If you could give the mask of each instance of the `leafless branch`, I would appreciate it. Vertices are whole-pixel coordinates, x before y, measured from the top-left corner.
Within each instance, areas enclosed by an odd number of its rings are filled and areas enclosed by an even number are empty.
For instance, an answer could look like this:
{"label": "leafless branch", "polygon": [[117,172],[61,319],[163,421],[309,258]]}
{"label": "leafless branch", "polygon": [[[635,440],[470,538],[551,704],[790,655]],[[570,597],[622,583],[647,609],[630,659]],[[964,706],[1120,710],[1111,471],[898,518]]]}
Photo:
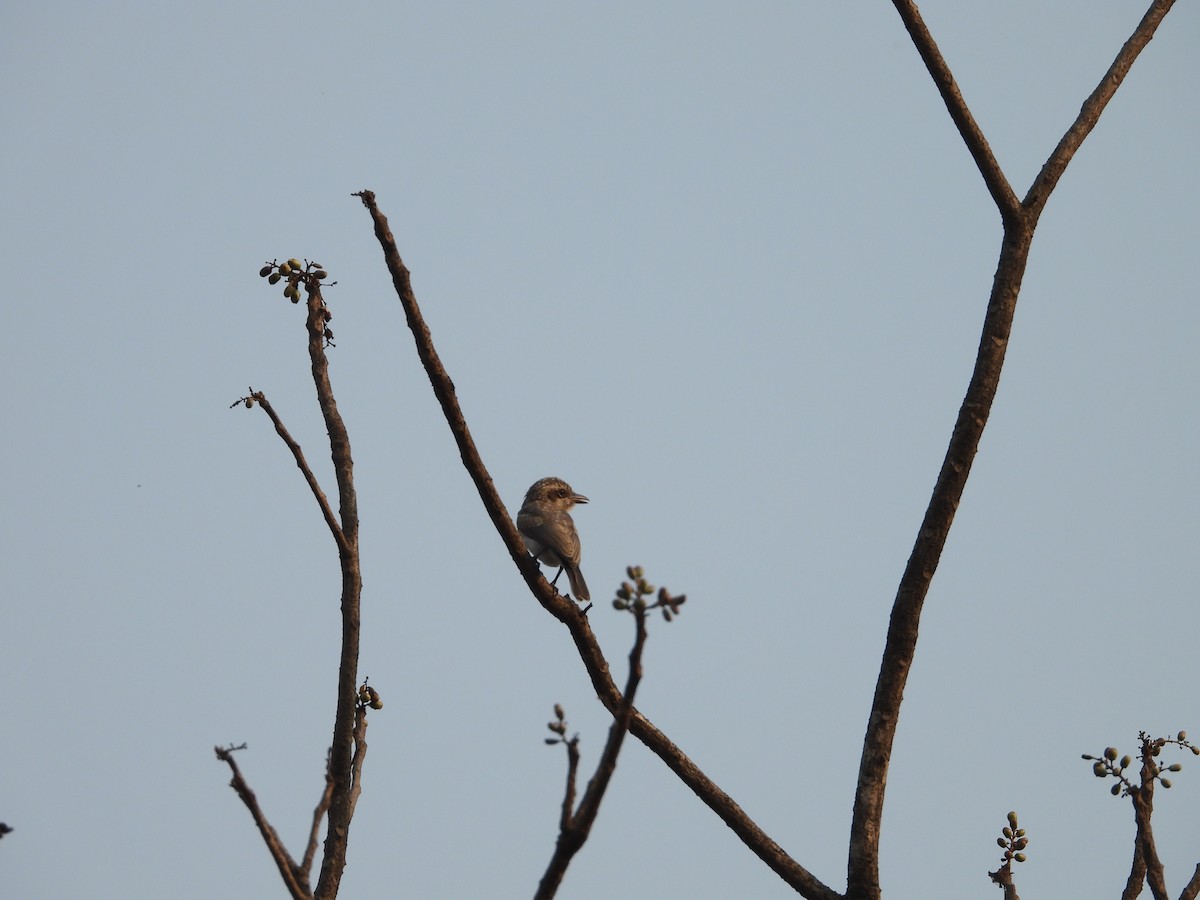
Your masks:
{"label": "leafless branch", "polygon": [[333,788],[333,781],[329,768],[329,759],[327,754],[326,766],[325,783],[321,796],[314,810],[310,831],[309,838],[300,868],[306,883],[310,880],[312,866],[318,844],[321,823],[327,813],[332,798]]}
{"label": "leafless branch", "polygon": [[255,794],[243,777],[233,755],[234,751],[242,748],[223,748],[218,746],[213,748],[218,759],[228,764],[233,774],[231,785],[249,810],[291,896],[296,900],[312,900],[312,895],[304,878],[274,829],[267,820],[258,802]]}
{"label": "leafless branch", "polygon": [[1174,4],[1174,0],[1155,0],[1122,48],[1096,88],[1083,104],[1077,118],[1064,135],[1034,181],[1022,204],[1023,208],[1036,220],[1072,158],[1097,123],[1102,113],[1129,72],[1135,60],[1152,39],[1158,26]]}
{"label": "leafless branch", "polygon": [[[455,389],[439,358],[411,287],[410,275],[401,258],[384,214],[378,209],[373,192],[366,190],[356,193],[373,218],[375,232],[414,337],[418,353],[458,447],[463,463],[475,484],[485,508],[519,571],[538,602],[568,628],[600,701],[615,717],[622,707],[622,694],[611,677],[609,666],[587,621],[575,604],[558,594],[542,576],[540,569],[526,550],[477,450],[456,397]],[[836,900],[840,896],[794,860],[676,746],[635,708],[631,713],[629,731],[660,757],[675,774],[738,835],[741,840],[788,884],[810,900]]]}
{"label": "leafless branch", "polygon": [[[332,333],[327,326],[331,316],[321,293],[321,282],[328,274],[315,264],[290,260],[285,264],[270,263],[259,272],[273,284],[287,277],[286,297],[298,303],[302,286],[306,297],[306,328],[312,376],[329,440],[334,472],[338,487],[339,511],[335,517],[302,452],[262,392],[253,392],[243,400],[247,405],[260,404],[274,423],[277,432],[288,446],[316,498],[337,545],[342,578],[341,598],[342,638],[338,675],[338,693],[332,741],[326,768],[326,785],[315,813],[302,865],[297,867],[263,819],[259,826],[294,896],[331,900],[337,895],[346,859],[349,825],[359,793],[362,762],[365,751],[365,718],[357,720],[358,694],[356,690],[360,632],[361,572],[359,554],[357,505],[349,437],[332,391],[326,347],[331,345]],[[316,843],[322,817],[327,821],[325,848],[316,889],[310,892],[307,886],[316,852]],[[244,800],[254,797],[237,770],[231,755],[218,753],[235,771],[235,785]],[[258,820],[261,815],[256,803],[251,807]]]}
{"label": "leafless branch", "polygon": [[950,115],[975,162],[993,199],[1006,223],[1017,218],[1020,205],[1015,194],[966,103],[948,66],[923,20],[915,3],[910,0],[894,0],[894,4],[913,42],[936,86]]}
{"label": "leafless branch", "polygon": [[629,658],[629,673],[620,707],[609,730],[608,737],[595,773],[590,781],[577,810],[571,812],[578,758],[577,742],[573,739],[568,744],[569,763],[568,784],[564,801],[559,835],[554,853],[534,895],[536,900],[547,900],[554,897],[571,860],[587,840],[608,786],[615,771],[618,756],[629,727],[635,695],[642,676],[641,661],[647,634],[645,625],[646,609],[635,612],[636,636]]}
{"label": "leafless branch", "polygon": [[1015,210],[1007,197],[1010,188],[995,177],[994,161],[933,42],[910,1],[895,0],[896,6],[992,192],[1003,218],[1004,235],[973,372],[928,506],[897,591],[864,743],[853,814],[848,862],[847,897],[857,900],[876,900],[880,896],[878,864],[880,830],[887,773],[906,680],[915,652],[921,610],[943,549],[995,397],[1034,231],[1046,200],[1076,149],[1093,126],[1141,49],[1145,46],[1171,2],[1157,0],[1144,18],[1040,174],[1024,203]]}
{"label": "leafless branch", "polygon": [[1192,876],[1180,896],[1180,900],[1196,900],[1200,895],[1200,864],[1197,864]]}
{"label": "leafless branch", "polygon": [[296,462],[318,503],[325,521],[337,543],[340,552],[344,552],[346,545],[345,537],[339,524],[330,507],[327,498],[307,463],[299,444],[294,440],[263,392],[257,392],[250,388],[250,394],[245,400],[250,401],[249,405],[258,404],[270,418],[278,434],[292,453]]}

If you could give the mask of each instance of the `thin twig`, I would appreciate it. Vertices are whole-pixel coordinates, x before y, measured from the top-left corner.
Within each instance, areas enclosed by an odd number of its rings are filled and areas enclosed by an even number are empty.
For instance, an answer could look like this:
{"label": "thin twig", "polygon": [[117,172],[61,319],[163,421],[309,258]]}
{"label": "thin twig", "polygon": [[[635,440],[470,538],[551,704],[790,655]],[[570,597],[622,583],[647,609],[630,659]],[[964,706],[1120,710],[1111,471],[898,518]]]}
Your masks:
{"label": "thin twig", "polygon": [[608,737],[595,773],[590,781],[576,811],[571,813],[571,802],[574,792],[574,769],[578,763],[578,752],[574,740],[567,745],[570,760],[567,795],[564,801],[560,832],[553,855],[534,895],[534,900],[547,900],[555,896],[571,860],[587,840],[605,793],[615,771],[618,756],[630,723],[635,695],[642,676],[642,657],[647,634],[645,624],[646,613],[644,609],[635,613],[636,625],[636,638],[629,659],[630,669],[620,707],[609,730]]}
{"label": "thin twig", "polygon": [[1025,209],[1030,211],[1036,220],[1072,158],[1097,123],[1102,113],[1127,75],[1137,57],[1152,39],[1158,26],[1174,4],[1174,0],[1155,0],[1122,48],[1096,88],[1083,104],[1077,118],[1064,135],[1032,184],[1022,204]]}
{"label": "thin twig", "polygon": [[318,803],[314,809],[308,842],[300,869],[306,882],[310,880],[311,869],[319,841],[320,826],[328,810],[332,796],[334,783],[329,768],[329,760],[327,755],[326,763],[325,782],[321,797]]}
{"label": "thin twig", "polygon": [[[414,337],[417,350],[469,474],[475,484],[485,508],[518,569],[538,602],[568,628],[600,701],[615,716],[621,708],[622,694],[611,677],[609,666],[587,621],[575,605],[552,589],[525,548],[477,450],[457,400],[455,389],[439,358],[412,290],[409,273],[401,258],[384,214],[378,209],[373,192],[366,190],[356,193],[373,218],[375,232]],[[809,900],[839,900],[840,896],[793,859],[675,745],[635,708],[631,714],[629,731],[655,753],[704,803],[710,807],[767,866]]]}
{"label": "thin twig", "polygon": [[328,500],[307,463],[299,444],[294,440],[263,392],[256,392],[251,388],[250,397],[261,407],[271,420],[278,434],[288,447],[319,505],[324,519],[338,545],[339,552],[346,552],[346,540],[341,528],[329,505]]}
{"label": "thin twig", "polygon": [[233,755],[234,748],[223,748],[217,745],[214,749],[218,759],[228,764],[233,774],[231,785],[249,810],[291,896],[297,900],[312,900],[312,895],[298,868],[259,805],[255,794],[243,777]]}
{"label": "thin twig", "polygon": [[1009,222],[1017,217],[1020,204],[981,130],[969,109],[946,62],[926,26],[914,2],[910,0],[892,0],[942,98],[944,103],[962,138],[973,158],[1004,221]]}

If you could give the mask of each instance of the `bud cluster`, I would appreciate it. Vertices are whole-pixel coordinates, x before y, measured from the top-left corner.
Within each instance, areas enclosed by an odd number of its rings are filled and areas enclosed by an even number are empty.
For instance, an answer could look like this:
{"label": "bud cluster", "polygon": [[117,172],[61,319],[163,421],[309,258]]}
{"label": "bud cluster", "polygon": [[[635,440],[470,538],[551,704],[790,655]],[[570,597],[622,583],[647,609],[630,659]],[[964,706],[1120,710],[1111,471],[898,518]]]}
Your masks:
{"label": "bud cluster", "polygon": [[[1193,755],[1200,755],[1200,747],[1188,742],[1186,731],[1180,731],[1175,738],[1152,738],[1145,732],[1138,733],[1142,748],[1138,754],[1143,766],[1140,781],[1151,783],[1156,780],[1166,789],[1172,788],[1172,781],[1164,776],[1163,772],[1176,773],[1182,770],[1181,763],[1173,763],[1164,767],[1157,762],[1164,746],[1175,745],[1191,751]],[[1100,758],[1082,753],[1082,759],[1093,762],[1092,771],[1097,778],[1113,777],[1119,780],[1109,789],[1112,796],[1130,795],[1138,789],[1126,772],[1134,762],[1130,755],[1123,755],[1118,761],[1119,751],[1114,747],[1107,747]]]}
{"label": "bud cluster", "polygon": [[565,737],[567,726],[565,719],[565,714],[562,705],[557,703],[554,705],[555,721],[547,722],[547,728],[557,736],[543,739],[547,745],[553,745],[561,743],[570,743],[578,741],[578,736],[573,737],[570,742]]}
{"label": "bud cluster", "polygon": [[1024,828],[1018,827],[1018,819],[1015,811],[1010,811],[1007,816],[1007,824],[1002,830],[1002,836],[996,839],[998,846],[1004,850],[1002,861],[1005,866],[1010,865],[1012,861],[1020,863],[1026,861],[1027,857],[1024,851],[1029,842]]}
{"label": "bud cluster", "polygon": [[[267,278],[269,284],[274,285],[285,280],[283,295],[293,303],[299,303],[301,296],[301,285],[310,293],[319,289],[321,282],[328,277],[328,272],[318,263],[311,261],[291,258],[281,263],[275,260],[263,266],[259,271],[260,277]],[[332,318],[332,314],[321,299],[321,313],[326,323]],[[324,329],[324,336],[328,345],[333,346],[333,333],[326,325]]]}
{"label": "bud cluster", "polygon": [[378,710],[383,708],[383,702],[378,692],[368,684],[368,680],[366,678],[358,690],[358,705],[360,709],[368,706],[372,709]]}
{"label": "bud cluster", "polygon": [[613,601],[613,607],[618,610],[628,610],[639,616],[644,614],[647,610],[658,608],[662,610],[663,617],[668,622],[679,613],[679,608],[686,600],[686,595],[673,596],[665,587],[657,588],[657,598],[652,602],[646,599],[656,594],[656,588],[646,580],[642,566],[628,566],[625,572],[631,581],[622,582]]}

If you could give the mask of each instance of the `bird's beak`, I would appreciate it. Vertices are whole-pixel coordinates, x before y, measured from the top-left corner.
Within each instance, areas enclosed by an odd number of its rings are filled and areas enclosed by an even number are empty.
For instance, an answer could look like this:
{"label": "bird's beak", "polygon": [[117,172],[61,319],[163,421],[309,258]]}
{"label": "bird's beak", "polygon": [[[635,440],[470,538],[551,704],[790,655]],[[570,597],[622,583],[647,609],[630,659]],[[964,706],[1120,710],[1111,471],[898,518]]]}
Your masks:
{"label": "bird's beak", "polygon": [[589,502],[587,497],[579,494],[574,494],[572,497],[573,502],[579,504],[585,504]]}

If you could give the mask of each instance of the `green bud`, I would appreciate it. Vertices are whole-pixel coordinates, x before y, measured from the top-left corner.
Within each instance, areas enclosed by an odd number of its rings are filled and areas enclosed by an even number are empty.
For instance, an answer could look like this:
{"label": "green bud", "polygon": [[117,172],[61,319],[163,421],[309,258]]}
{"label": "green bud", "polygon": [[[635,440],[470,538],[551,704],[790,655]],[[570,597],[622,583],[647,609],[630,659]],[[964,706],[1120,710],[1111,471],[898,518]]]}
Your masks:
{"label": "green bud", "polygon": [[1195,755],[1200,756],[1200,747],[1196,746],[1192,746],[1190,749],[1194,756]]}
{"label": "green bud", "polygon": [[290,275],[292,271],[292,267],[287,263],[285,263],[279,266],[279,272],[283,275]]}
{"label": "green bud", "polygon": [[301,261],[295,258],[288,259],[288,265],[290,265],[292,269],[298,271],[302,269],[303,265]]}
{"label": "green bud", "polygon": [[1113,785],[1110,792],[1114,796],[1118,796],[1121,790],[1121,786],[1119,783]]}
{"label": "green bud", "polygon": [[1163,788],[1168,789],[1172,787],[1172,782],[1168,779],[1162,777],[1161,782]]}
{"label": "green bud", "polygon": [[1007,842],[1002,838],[997,838],[997,843],[999,847],[1004,848],[1007,846]]}
{"label": "green bud", "polygon": [[561,742],[558,738],[545,738],[544,741],[546,745],[552,746]]}
{"label": "green bud", "polygon": [[370,702],[370,706],[372,709],[379,710],[383,708],[383,701],[377,697]]}
{"label": "green bud", "polygon": [[1013,857],[1017,862],[1022,863],[1026,861],[1027,857],[1024,853],[1018,853]]}
{"label": "green bud", "polygon": [[1027,830],[1023,829],[1017,829],[1015,832],[1016,837],[1021,838],[1025,836]]}
{"label": "green bud", "polygon": [[1128,768],[1131,764],[1132,760],[1130,756],[1128,755],[1121,758],[1120,765],[1121,769]]}
{"label": "green bud", "polygon": [[564,718],[564,710],[560,703],[556,703],[553,708],[556,716],[560,720]]}
{"label": "green bud", "polygon": [[1117,749],[1114,747],[1107,747],[1104,752],[1104,757],[1110,761],[1114,761],[1117,759],[1118,753]]}
{"label": "green bud", "polygon": [[1174,763],[1168,767],[1168,771],[1173,772],[1178,772],[1182,770],[1182,765],[1178,763]]}
{"label": "green bud", "polygon": [[259,273],[260,277],[267,277],[272,271],[274,267],[271,265],[266,265],[260,269]]}
{"label": "green bud", "polygon": [[1015,811],[1010,811],[1007,815],[1007,819],[1011,827],[1015,828],[1017,825],[1018,818]]}
{"label": "green bud", "polygon": [[273,285],[280,281],[282,276],[279,272],[274,272],[269,275],[268,282]]}
{"label": "green bud", "polygon": [[327,278],[328,274],[325,270],[317,269],[314,273],[315,277],[319,280]]}
{"label": "green bud", "polygon": [[1177,736],[1177,740],[1182,742],[1187,739],[1187,731],[1180,731]]}
{"label": "green bud", "polygon": [[623,599],[618,597],[612,601],[613,608],[617,610],[623,610],[628,609],[628,603]]}
{"label": "green bud", "polygon": [[1152,748],[1152,756],[1156,757],[1160,755],[1161,751],[1161,745],[1156,744]]}
{"label": "green bud", "polygon": [[1004,827],[1002,830],[1003,837],[1010,839],[1013,837],[1013,833],[1012,829],[1008,827]]}
{"label": "green bud", "polygon": [[1103,762],[1098,761],[1093,764],[1093,772],[1095,776],[1101,778],[1105,777],[1107,773],[1107,769]]}

